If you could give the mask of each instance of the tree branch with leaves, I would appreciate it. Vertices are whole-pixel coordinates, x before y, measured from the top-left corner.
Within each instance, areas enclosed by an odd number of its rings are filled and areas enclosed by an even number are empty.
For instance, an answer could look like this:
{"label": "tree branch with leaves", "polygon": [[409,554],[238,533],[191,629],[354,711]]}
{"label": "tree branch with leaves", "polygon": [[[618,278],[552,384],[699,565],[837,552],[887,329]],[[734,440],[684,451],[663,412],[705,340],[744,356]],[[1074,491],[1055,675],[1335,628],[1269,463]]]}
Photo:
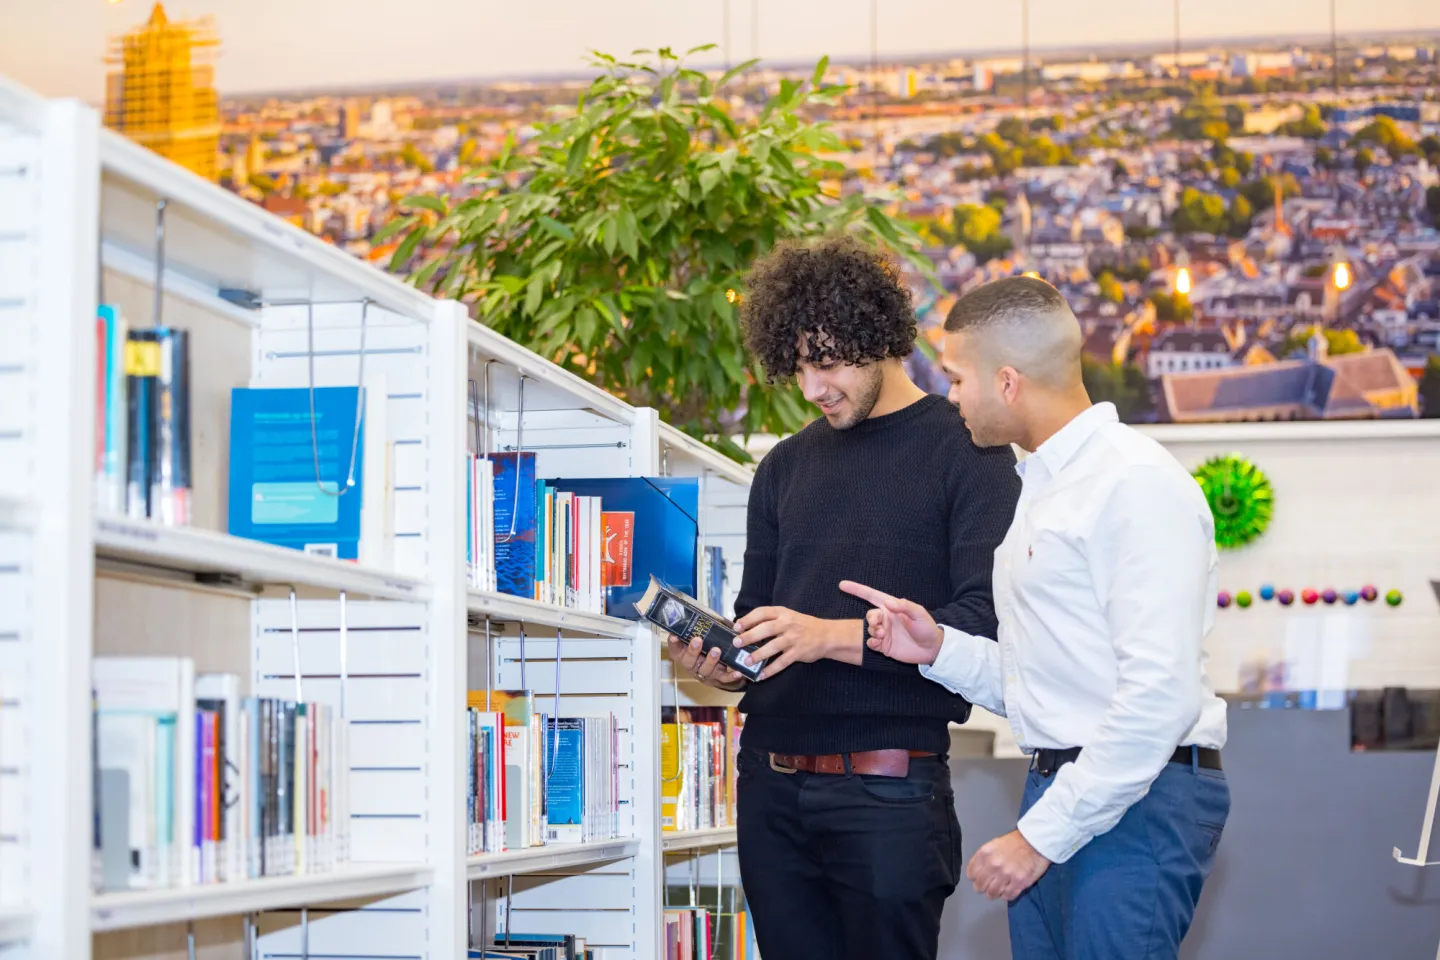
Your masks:
{"label": "tree branch with leaves", "polygon": [[456,200],[427,195],[409,197],[402,205],[411,212],[388,225],[375,241],[400,236],[391,264],[419,287],[470,303],[476,319],[633,404],[656,407],[666,421],[742,460],[746,455],[728,437],[737,432],[794,432],[812,416],[793,385],[770,385],[744,349],[737,313],[746,267],[780,240],[850,229],[892,249],[933,284],[933,268],[920,252],[920,237],[887,213],[888,195],[841,194],[844,165],[826,157],[842,148],[829,126],[810,118],[835,102],[845,88],[824,83],[828,62],[822,59],[807,82],[785,80],[753,118],[732,117],[727,86],[755,63],[744,63],[715,81],[667,49],[636,52],[636,63],[597,53],[594,64],[600,71],[570,115],[542,124],[523,150],[511,136],[499,156],[466,172],[475,195]]}

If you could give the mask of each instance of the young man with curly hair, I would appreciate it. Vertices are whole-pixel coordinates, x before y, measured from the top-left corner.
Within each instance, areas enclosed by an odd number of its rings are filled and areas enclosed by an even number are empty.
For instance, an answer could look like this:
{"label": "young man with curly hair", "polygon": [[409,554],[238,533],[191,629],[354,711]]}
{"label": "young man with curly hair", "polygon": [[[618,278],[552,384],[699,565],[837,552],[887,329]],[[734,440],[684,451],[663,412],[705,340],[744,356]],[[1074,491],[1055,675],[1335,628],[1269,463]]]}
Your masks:
{"label": "young man with curly hair", "polygon": [[[888,593],[917,599],[936,620],[981,636],[997,625],[991,597],[991,559],[1013,515],[1020,489],[1010,448],[983,450],[973,445],[957,410],[942,397],[925,393],[908,378],[901,361],[915,348],[916,324],[909,294],[887,257],[849,236],[779,246],[753,266],[742,307],[747,342],[773,382],[794,379],[823,416],[776,446],[759,465],[750,495],[745,565],[736,607],[742,643],[762,643],[755,656],[769,661],[760,680],[746,687],[741,709],[747,716],[739,765],[739,853],[742,876],[760,950],[768,958],[826,957],[901,960],[935,958],[942,910],[964,866],[948,766],[949,723],[968,719],[970,703],[925,679],[916,667],[887,658],[866,645],[866,603],[839,591],[840,581],[882,584]],[[672,639],[671,658],[713,687],[741,689],[742,678]]]}

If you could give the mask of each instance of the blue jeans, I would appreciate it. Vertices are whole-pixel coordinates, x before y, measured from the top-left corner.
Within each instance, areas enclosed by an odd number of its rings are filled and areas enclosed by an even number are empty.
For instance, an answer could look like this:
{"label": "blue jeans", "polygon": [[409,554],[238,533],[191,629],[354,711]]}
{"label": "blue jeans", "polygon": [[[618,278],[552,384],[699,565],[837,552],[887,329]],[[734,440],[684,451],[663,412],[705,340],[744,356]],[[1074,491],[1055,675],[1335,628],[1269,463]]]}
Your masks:
{"label": "blue jeans", "polygon": [[[1009,905],[1009,923],[1012,955],[1015,960],[1175,960],[1191,922],[1229,813],[1231,795],[1222,771],[1200,768],[1193,764],[1168,763],[1144,798],[1131,807],[1112,830],[1091,840],[1066,863],[1052,865],[1036,884]],[[1020,815],[1034,805],[1054,780],[1029,771]]]}

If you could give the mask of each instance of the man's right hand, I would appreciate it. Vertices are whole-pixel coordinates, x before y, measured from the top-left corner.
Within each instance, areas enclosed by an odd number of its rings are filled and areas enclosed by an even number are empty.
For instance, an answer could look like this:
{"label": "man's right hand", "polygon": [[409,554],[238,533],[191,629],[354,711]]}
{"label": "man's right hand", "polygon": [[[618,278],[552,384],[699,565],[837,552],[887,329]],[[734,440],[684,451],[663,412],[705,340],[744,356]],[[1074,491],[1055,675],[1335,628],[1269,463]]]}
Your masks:
{"label": "man's right hand", "polygon": [[673,635],[667,635],[667,645],[670,657],[677,670],[684,669],[692,673],[694,677],[709,686],[734,693],[743,688],[747,681],[744,676],[720,662],[720,648],[712,649],[708,655],[701,656],[701,640],[697,638],[687,644]]}
{"label": "man's right hand", "polygon": [[865,616],[869,627],[869,647],[889,658],[905,663],[929,665],[934,663],[943,639],[943,632],[926,610],[918,604],[908,600],[898,599],[873,588],[850,581],[842,581],[839,586],[842,591],[869,602],[875,607]]}

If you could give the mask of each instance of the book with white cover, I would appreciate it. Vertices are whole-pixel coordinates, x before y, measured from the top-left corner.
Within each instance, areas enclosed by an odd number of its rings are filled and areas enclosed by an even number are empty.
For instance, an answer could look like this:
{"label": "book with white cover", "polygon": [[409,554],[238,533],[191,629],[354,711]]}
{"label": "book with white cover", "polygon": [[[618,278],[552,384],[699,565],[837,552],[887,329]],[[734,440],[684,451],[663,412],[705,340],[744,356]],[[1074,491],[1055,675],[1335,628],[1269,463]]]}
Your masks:
{"label": "book with white cover", "polygon": [[[152,886],[190,886],[198,875],[200,849],[195,846],[196,770],[195,675],[192,659],[169,657],[96,657],[93,662],[93,676],[102,738],[100,766],[107,767],[106,744],[117,746],[105,731],[119,720],[131,736],[141,735],[136,725],[121,719],[131,717],[152,718],[158,735],[155,739],[155,826],[157,861]],[[132,877],[132,881],[148,882],[150,877]],[[173,735],[166,735],[166,725],[172,725]]]}

